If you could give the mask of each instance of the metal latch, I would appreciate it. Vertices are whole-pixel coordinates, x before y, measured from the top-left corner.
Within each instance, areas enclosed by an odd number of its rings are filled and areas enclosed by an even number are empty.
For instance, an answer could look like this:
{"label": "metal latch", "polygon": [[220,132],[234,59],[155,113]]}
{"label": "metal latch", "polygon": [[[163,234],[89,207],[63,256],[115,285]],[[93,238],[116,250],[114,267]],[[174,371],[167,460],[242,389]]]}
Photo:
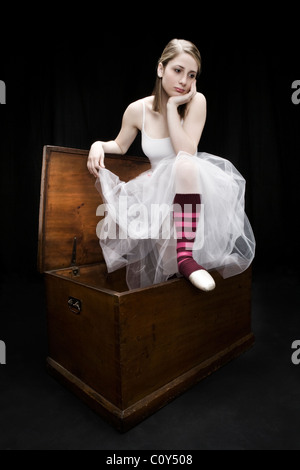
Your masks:
{"label": "metal latch", "polygon": [[79,314],[81,311],[81,301],[78,299],[73,297],[69,297],[68,304],[69,308],[72,313]]}

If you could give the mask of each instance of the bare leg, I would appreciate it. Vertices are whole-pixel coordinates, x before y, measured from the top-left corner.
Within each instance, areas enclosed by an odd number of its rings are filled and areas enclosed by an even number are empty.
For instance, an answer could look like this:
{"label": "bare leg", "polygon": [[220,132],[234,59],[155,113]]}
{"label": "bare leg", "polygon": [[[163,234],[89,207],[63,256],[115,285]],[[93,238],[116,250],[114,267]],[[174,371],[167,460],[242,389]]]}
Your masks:
{"label": "bare leg", "polygon": [[174,219],[177,236],[177,259],[179,272],[198,288],[205,291],[211,290],[215,288],[215,283],[211,275],[193,259],[192,252],[199,218],[201,203],[201,198],[200,196],[201,190],[195,162],[193,160],[193,156],[185,159],[179,159],[176,163],[176,178],[175,182],[176,188],[176,195],[174,201]]}
{"label": "bare leg", "polygon": [[196,164],[192,159],[196,157],[188,157],[190,158],[180,159],[176,162],[175,173],[175,187],[176,193],[181,194],[200,194],[201,190],[197,171]]}

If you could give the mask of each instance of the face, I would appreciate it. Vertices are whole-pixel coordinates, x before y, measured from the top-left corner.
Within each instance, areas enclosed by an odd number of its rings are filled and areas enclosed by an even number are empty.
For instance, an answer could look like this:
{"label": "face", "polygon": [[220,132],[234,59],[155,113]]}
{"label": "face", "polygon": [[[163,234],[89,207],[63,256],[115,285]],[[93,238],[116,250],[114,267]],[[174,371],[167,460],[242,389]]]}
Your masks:
{"label": "face", "polygon": [[167,63],[166,67],[159,63],[158,70],[158,76],[162,77],[162,85],[164,90],[169,97],[188,93],[190,90],[192,82],[196,80],[197,72],[198,68],[195,60],[190,54],[183,52]]}

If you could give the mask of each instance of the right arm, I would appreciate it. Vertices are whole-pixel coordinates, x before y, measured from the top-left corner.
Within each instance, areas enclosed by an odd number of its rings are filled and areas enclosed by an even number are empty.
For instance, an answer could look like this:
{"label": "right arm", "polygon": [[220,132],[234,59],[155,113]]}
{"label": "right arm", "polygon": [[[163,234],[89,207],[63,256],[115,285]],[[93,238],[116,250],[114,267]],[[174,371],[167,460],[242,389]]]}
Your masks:
{"label": "right arm", "polygon": [[99,141],[92,144],[87,161],[87,166],[90,173],[97,177],[99,176],[98,172],[100,168],[105,168],[104,161],[105,153],[112,153],[124,155],[134,140],[140,128],[142,120],[142,108],[139,100],[130,104],[126,110],[123,116],[121,129],[115,140],[105,142]]}

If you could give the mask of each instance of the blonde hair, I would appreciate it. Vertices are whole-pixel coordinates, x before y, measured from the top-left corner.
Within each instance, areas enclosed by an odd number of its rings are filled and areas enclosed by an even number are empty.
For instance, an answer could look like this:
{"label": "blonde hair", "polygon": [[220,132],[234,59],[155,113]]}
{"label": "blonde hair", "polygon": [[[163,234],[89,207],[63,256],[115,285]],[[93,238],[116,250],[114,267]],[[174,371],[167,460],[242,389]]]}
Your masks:
{"label": "blonde hair", "polygon": [[[165,68],[169,61],[175,58],[175,57],[183,52],[190,54],[196,62],[198,67],[197,74],[197,78],[201,71],[201,57],[200,53],[198,49],[194,44],[189,41],[181,39],[172,39],[165,47],[157,65],[161,63],[163,66]],[[153,110],[157,112],[161,112],[162,86],[162,79],[157,75],[155,84],[153,92],[154,97],[153,104]],[[183,119],[186,111],[186,104],[185,104],[178,107],[178,112]]]}

